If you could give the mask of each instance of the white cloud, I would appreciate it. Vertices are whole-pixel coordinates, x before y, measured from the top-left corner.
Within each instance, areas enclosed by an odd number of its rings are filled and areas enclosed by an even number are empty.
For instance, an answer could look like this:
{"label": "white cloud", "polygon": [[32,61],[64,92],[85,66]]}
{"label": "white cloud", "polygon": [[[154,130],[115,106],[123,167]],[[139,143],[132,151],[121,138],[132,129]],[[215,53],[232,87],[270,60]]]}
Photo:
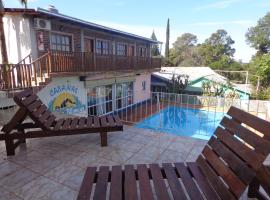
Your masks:
{"label": "white cloud", "polygon": [[228,7],[235,3],[241,1],[239,0],[223,0],[221,1],[220,1],[213,3],[200,6],[195,8],[195,10],[199,10],[214,9],[223,9]]}
{"label": "white cloud", "polygon": [[229,21],[213,22],[201,22],[189,24],[189,25],[194,26],[213,26],[228,25],[237,25],[248,26],[253,25],[255,21],[251,20],[232,20],[234,21]]}
{"label": "white cloud", "polygon": [[[185,25],[181,26],[186,30],[175,30],[171,25],[170,38],[170,45],[172,48],[172,43],[176,42],[177,37],[186,32],[190,32],[198,36],[198,42],[200,43],[204,42],[205,39],[209,37],[211,33],[218,29],[220,25],[221,26],[225,24],[231,26],[229,25],[233,23],[235,26],[239,26],[239,24],[243,24],[249,26],[252,21],[238,20],[239,21],[217,22],[209,22],[204,24],[202,23],[197,23]],[[165,50],[166,32],[166,24],[164,27],[160,26],[138,25],[124,24],[106,21],[102,21],[96,20],[97,21],[89,20],[95,23],[99,24],[113,28],[131,33],[150,38],[150,37],[154,28],[158,40],[163,42],[162,50],[163,55]],[[234,47],[236,50],[235,59],[240,60],[244,62],[248,62],[250,60],[251,56],[255,54],[255,50],[249,47],[245,42],[245,28],[243,31],[235,30],[233,28],[228,31],[229,33],[235,41]],[[206,31],[195,31],[198,30],[206,30],[199,26],[210,26],[209,31],[205,32]],[[191,27],[193,28],[197,26],[200,27],[194,30],[189,28]]]}

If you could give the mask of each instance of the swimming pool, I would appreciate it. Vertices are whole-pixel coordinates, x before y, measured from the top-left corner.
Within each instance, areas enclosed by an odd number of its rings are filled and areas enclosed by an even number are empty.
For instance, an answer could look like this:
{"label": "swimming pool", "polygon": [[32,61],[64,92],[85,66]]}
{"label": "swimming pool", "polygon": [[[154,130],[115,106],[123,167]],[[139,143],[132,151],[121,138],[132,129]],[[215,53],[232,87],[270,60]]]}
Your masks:
{"label": "swimming pool", "polygon": [[218,125],[223,117],[225,113],[196,109],[170,106],[157,113],[141,121],[137,124],[135,126],[139,128],[144,128],[151,129],[155,131],[168,133],[176,135],[187,136],[200,139],[209,140]]}

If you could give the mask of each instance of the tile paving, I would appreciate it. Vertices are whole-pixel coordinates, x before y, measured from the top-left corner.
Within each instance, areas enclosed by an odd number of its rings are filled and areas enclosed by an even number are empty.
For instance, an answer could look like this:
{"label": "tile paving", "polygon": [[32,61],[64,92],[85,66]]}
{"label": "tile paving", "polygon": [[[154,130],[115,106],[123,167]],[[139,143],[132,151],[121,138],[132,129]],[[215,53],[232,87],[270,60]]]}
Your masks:
{"label": "tile paving", "polygon": [[[16,150],[16,155],[11,157],[6,157],[4,142],[0,142],[0,200],[17,200],[21,199],[30,200],[63,200],[76,199],[77,194],[86,168],[90,166],[112,165],[127,164],[174,162],[195,161],[197,157],[206,143],[206,141],[190,138],[154,132],[129,126],[124,126],[124,132],[109,133],[108,138],[108,147],[100,147],[99,135],[97,134],[66,136],[36,139],[29,139],[26,144]],[[268,162],[270,165],[270,158]]]}

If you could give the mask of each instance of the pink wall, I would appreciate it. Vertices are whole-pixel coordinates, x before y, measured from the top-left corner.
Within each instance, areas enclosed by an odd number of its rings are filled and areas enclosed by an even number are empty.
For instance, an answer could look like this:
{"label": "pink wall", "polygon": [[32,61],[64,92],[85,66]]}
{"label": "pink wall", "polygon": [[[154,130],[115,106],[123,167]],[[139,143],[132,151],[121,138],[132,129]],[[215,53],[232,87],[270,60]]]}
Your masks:
{"label": "pink wall", "polygon": [[[151,78],[151,73],[145,73],[138,76],[136,76],[136,79],[134,83],[134,103],[137,103],[146,100],[150,98],[150,94]],[[146,86],[144,91],[143,92],[142,83],[144,81],[146,81]]]}

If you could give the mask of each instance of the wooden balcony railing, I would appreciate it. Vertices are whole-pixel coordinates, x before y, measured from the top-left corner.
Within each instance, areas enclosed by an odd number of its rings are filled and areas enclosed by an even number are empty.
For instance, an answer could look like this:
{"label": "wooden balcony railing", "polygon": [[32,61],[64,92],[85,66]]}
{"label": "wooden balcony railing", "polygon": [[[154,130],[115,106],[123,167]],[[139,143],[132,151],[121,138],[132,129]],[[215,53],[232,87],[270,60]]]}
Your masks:
{"label": "wooden balcony railing", "polygon": [[73,52],[69,53],[61,52],[47,52],[42,56],[28,64],[27,65],[24,60],[17,64],[0,64],[0,90],[21,89],[30,87],[39,86],[41,82],[45,82],[46,78],[50,78],[51,74],[54,73],[58,73],[61,77],[61,73],[80,74],[95,72],[126,71],[143,70],[150,70],[159,69],[161,66],[161,58],[142,57],[130,56],[106,55],[102,55],[84,52]]}
{"label": "wooden balcony railing", "polygon": [[134,70],[146,70],[157,69],[161,67],[161,58],[142,57],[130,56],[108,55],[103,55],[85,52],[70,52],[66,53],[62,52],[50,52],[51,68],[51,72],[94,72],[111,71]]}

